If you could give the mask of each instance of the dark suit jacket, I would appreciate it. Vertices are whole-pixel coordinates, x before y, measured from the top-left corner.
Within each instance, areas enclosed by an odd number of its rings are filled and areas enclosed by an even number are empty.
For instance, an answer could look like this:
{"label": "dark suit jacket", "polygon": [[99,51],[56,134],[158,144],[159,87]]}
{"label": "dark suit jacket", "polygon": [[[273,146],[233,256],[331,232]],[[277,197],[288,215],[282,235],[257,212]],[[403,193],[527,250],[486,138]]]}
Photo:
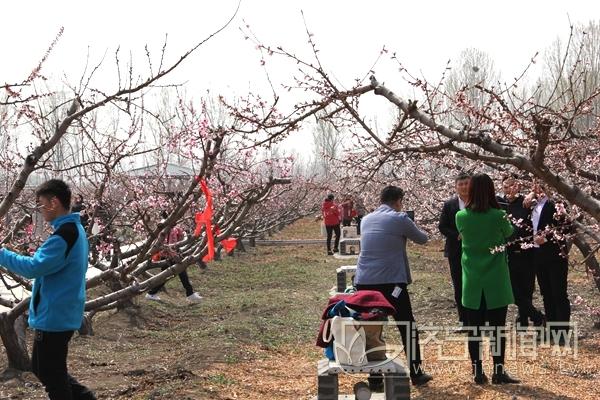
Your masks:
{"label": "dark suit jacket", "polygon": [[459,210],[459,198],[456,196],[444,202],[444,203],[438,226],[439,230],[446,238],[444,250],[444,255],[447,257],[459,257],[462,251],[462,244],[460,240],[458,240],[459,233],[456,226],[455,216]]}
{"label": "dark suit jacket", "polygon": [[[561,234],[569,234],[572,230],[572,226],[567,220],[555,218],[556,209],[555,204],[552,200],[547,200],[542,209],[538,225],[538,231],[543,231],[548,226],[554,227]],[[567,258],[560,255],[564,253],[565,257],[568,252],[566,240],[556,240],[552,234],[546,236],[547,242],[540,246],[540,251],[546,259],[547,257],[560,259],[567,263]]]}
{"label": "dark suit jacket", "polygon": [[[515,242],[508,246],[507,250],[510,252],[521,252],[529,251],[521,248],[521,243],[524,241],[531,242],[532,227],[531,214],[531,208],[526,208],[523,206],[524,196],[520,195],[511,202],[506,199],[506,197],[497,197],[500,207],[505,210],[507,214],[511,216],[511,222],[513,223],[514,231],[513,235],[507,240],[510,242]],[[521,219],[523,221],[517,226],[512,220],[512,219],[517,220]]]}

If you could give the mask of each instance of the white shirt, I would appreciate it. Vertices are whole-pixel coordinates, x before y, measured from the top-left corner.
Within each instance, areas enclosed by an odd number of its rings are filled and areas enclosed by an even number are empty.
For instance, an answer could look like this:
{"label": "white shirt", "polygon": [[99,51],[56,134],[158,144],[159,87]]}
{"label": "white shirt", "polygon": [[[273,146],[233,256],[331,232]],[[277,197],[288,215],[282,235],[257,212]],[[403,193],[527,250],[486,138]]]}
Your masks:
{"label": "white shirt", "polygon": [[465,202],[462,200],[460,196],[458,196],[459,205],[459,209],[462,210],[466,208]]}
{"label": "white shirt", "polygon": [[537,232],[540,218],[542,210],[544,206],[548,199],[548,198],[544,196],[540,199],[539,199],[532,212],[532,216],[533,230],[534,234]]}
{"label": "white shirt", "polygon": [[[548,199],[548,198],[544,196],[540,199],[539,199],[532,212],[532,216],[533,234],[535,238],[535,236],[538,230],[538,227],[541,214],[542,210]],[[539,245],[535,244],[534,243],[534,247],[539,247]]]}

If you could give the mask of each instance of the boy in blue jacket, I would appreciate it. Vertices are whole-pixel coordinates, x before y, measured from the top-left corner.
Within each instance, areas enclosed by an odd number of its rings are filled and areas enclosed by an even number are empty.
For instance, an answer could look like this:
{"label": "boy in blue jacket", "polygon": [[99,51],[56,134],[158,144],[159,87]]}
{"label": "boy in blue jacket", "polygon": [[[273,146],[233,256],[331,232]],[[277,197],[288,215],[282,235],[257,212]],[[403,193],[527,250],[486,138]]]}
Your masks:
{"label": "boy in blue jacket", "polygon": [[86,272],[88,263],[88,241],[78,213],[70,213],[71,191],[67,184],[61,180],[52,179],[39,186],[36,191],[37,207],[45,221],[49,222],[54,230],[53,234],[40,246],[32,257],[20,255],[4,248],[0,249],[0,264],[9,270],[28,279],[35,279],[30,299],[28,324],[34,331],[34,341],[32,353],[32,370],[44,386],[50,400],[96,400],[95,394],[68,374],[67,367],[68,344],[74,332],[82,326],[85,301]]}

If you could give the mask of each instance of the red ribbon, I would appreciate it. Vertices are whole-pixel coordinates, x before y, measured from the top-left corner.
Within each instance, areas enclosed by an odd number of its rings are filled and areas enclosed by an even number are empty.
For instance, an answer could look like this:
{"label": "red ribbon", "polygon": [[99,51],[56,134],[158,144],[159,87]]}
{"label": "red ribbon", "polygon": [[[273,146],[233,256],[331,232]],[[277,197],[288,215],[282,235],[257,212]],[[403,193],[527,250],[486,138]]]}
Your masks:
{"label": "red ribbon", "polygon": [[230,253],[236,248],[237,244],[237,239],[232,237],[228,237],[230,238],[223,239],[220,243],[227,253]]}
{"label": "red ribbon", "polygon": [[195,217],[196,227],[194,233],[194,237],[199,237],[203,226],[205,227],[208,247],[208,253],[204,256],[203,261],[207,262],[213,260],[215,251],[214,246],[214,238],[212,230],[212,220],[213,210],[212,195],[204,179],[199,179],[201,189],[206,199],[206,206],[204,211],[196,213]]}

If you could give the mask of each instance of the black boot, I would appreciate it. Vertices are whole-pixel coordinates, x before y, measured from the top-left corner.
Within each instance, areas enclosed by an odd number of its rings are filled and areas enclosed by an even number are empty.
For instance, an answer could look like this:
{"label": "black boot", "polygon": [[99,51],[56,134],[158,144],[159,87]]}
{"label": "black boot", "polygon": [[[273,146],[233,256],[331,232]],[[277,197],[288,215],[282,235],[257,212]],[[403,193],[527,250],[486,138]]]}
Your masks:
{"label": "black boot", "polygon": [[487,384],[489,381],[483,370],[482,362],[481,361],[477,361],[472,364],[473,371],[471,372],[474,376],[474,383],[480,385]]}
{"label": "black boot", "polygon": [[511,377],[504,369],[503,364],[494,364],[494,373],[492,376],[492,384],[516,384],[520,383],[520,380]]}
{"label": "black boot", "polygon": [[420,386],[425,384],[432,380],[433,378],[432,376],[426,373],[422,372],[419,373],[414,375],[410,377],[412,384],[416,386]]}

